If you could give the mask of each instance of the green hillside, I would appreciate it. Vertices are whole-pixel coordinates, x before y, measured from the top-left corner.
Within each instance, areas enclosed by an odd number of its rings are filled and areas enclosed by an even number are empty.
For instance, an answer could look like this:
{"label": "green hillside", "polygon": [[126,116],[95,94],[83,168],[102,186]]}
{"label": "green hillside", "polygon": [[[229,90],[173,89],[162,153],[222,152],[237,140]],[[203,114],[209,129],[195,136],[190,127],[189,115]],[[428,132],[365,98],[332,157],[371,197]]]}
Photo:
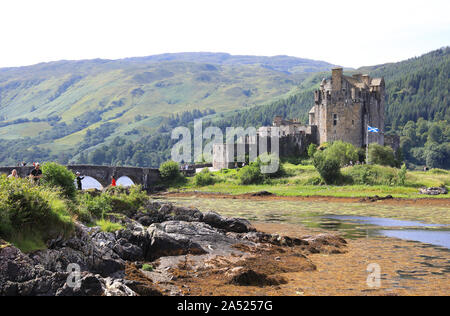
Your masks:
{"label": "green hillside", "polygon": [[[270,124],[275,115],[291,118],[299,118],[304,122],[313,103],[313,90],[317,88],[322,78],[330,76],[331,64],[283,56],[271,57],[233,56],[226,54],[198,53],[184,53],[135,58],[116,61],[95,60],[74,62],[65,61],[20,68],[0,69],[0,164],[13,163],[23,159],[28,161],[52,159],[64,162],[149,166],[155,167],[170,157],[171,142],[170,131],[177,126],[190,126],[195,118],[204,118],[204,125],[226,126],[258,126]],[[367,73],[374,77],[383,76],[386,81],[386,132],[401,134],[402,148],[406,160],[411,166],[449,167],[450,155],[449,102],[448,98],[450,48],[444,48],[403,62],[345,70],[349,75],[356,72]]]}
{"label": "green hillside", "polygon": [[[9,151],[0,154],[0,164],[14,164],[23,159],[35,160],[54,158],[64,163],[68,158],[77,156],[80,146],[86,151],[91,151],[93,147],[103,143],[108,144],[117,136],[136,141],[142,136],[151,135],[173,114],[190,113],[201,111],[201,115],[226,112],[235,109],[250,108],[290,94],[311,72],[329,70],[333,65],[323,62],[285,56],[268,57],[246,56],[236,56],[218,53],[182,53],[113,60],[60,61],[25,67],[0,69],[0,138],[3,146],[17,148],[13,154]],[[29,146],[37,147],[31,150]]]}

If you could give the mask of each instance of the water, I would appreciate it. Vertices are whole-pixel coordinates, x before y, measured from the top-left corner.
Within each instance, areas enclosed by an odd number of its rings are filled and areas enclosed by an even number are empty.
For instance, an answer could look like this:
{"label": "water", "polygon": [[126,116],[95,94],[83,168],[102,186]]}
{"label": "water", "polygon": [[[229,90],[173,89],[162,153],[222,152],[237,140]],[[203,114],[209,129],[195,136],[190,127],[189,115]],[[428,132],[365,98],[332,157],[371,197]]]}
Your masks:
{"label": "water", "polygon": [[338,203],[291,201],[260,201],[236,199],[199,199],[193,197],[189,198],[175,198],[170,200],[178,204],[197,207],[203,211],[214,210],[224,215],[242,217],[252,221],[299,224],[314,229],[323,229],[341,232],[346,238],[390,237],[419,242],[450,249],[450,225],[441,223],[450,223],[450,213],[448,208],[444,206],[432,206],[428,207],[418,206],[405,206],[358,203]]}
{"label": "water", "polygon": [[321,228],[332,230],[342,231],[347,238],[368,237],[384,236],[406,240],[415,241],[442,247],[450,248],[450,225],[438,224],[431,224],[414,221],[406,221],[387,218],[383,218],[359,216],[330,215],[313,218],[310,218],[304,221],[307,227],[309,222],[313,222],[320,223]]}

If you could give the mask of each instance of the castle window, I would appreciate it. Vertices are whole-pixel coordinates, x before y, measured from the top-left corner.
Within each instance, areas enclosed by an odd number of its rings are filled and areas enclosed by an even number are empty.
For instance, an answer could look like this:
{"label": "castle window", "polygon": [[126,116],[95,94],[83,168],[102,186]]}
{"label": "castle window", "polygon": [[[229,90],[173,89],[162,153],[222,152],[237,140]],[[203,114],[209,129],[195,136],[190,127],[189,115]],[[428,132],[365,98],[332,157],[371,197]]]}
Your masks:
{"label": "castle window", "polygon": [[337,114],[333,114],[333,125],[336,126],[337,124],[338,117]]}
{"label": "castle window", "polygon": [[352,126],[354,126],[354,120],[352,120]]}

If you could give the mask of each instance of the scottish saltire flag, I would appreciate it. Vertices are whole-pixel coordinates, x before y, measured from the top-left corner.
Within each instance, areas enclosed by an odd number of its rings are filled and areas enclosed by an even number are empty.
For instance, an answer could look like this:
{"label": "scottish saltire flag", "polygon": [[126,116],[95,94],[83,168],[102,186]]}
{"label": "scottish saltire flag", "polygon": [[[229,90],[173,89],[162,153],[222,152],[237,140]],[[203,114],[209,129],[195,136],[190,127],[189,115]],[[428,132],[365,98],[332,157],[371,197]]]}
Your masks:
{"label": "scottish saltire flag", "polygon": [[378,133],[379,131],[379,129],[374,127],[368,126],[368,132]]}

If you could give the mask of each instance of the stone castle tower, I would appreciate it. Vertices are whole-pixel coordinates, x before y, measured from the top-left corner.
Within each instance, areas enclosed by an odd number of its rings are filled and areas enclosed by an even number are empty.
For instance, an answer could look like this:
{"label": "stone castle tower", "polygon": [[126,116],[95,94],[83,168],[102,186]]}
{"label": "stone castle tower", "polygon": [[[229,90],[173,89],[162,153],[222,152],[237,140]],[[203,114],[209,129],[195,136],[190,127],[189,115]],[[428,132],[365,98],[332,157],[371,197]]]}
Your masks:
{"label": "stone castle tower", "polygon": [[[366,145],[367,135],[369,138],[369,143],[378,143],[384,146],[384,119],[385,97],[385,84],[383,78],[372,78],[368,75],[355,74],[351,77],[343,75],[343,68],[333,68],[331,78],[322,80],[319,90],[315,91],[315,104],[309,112],[309,125],[317,127],[316,143],[320,144],[340,140],[351,143],[358,148]],[[380,129],[379,133],[367,133],[367,125]]]}

